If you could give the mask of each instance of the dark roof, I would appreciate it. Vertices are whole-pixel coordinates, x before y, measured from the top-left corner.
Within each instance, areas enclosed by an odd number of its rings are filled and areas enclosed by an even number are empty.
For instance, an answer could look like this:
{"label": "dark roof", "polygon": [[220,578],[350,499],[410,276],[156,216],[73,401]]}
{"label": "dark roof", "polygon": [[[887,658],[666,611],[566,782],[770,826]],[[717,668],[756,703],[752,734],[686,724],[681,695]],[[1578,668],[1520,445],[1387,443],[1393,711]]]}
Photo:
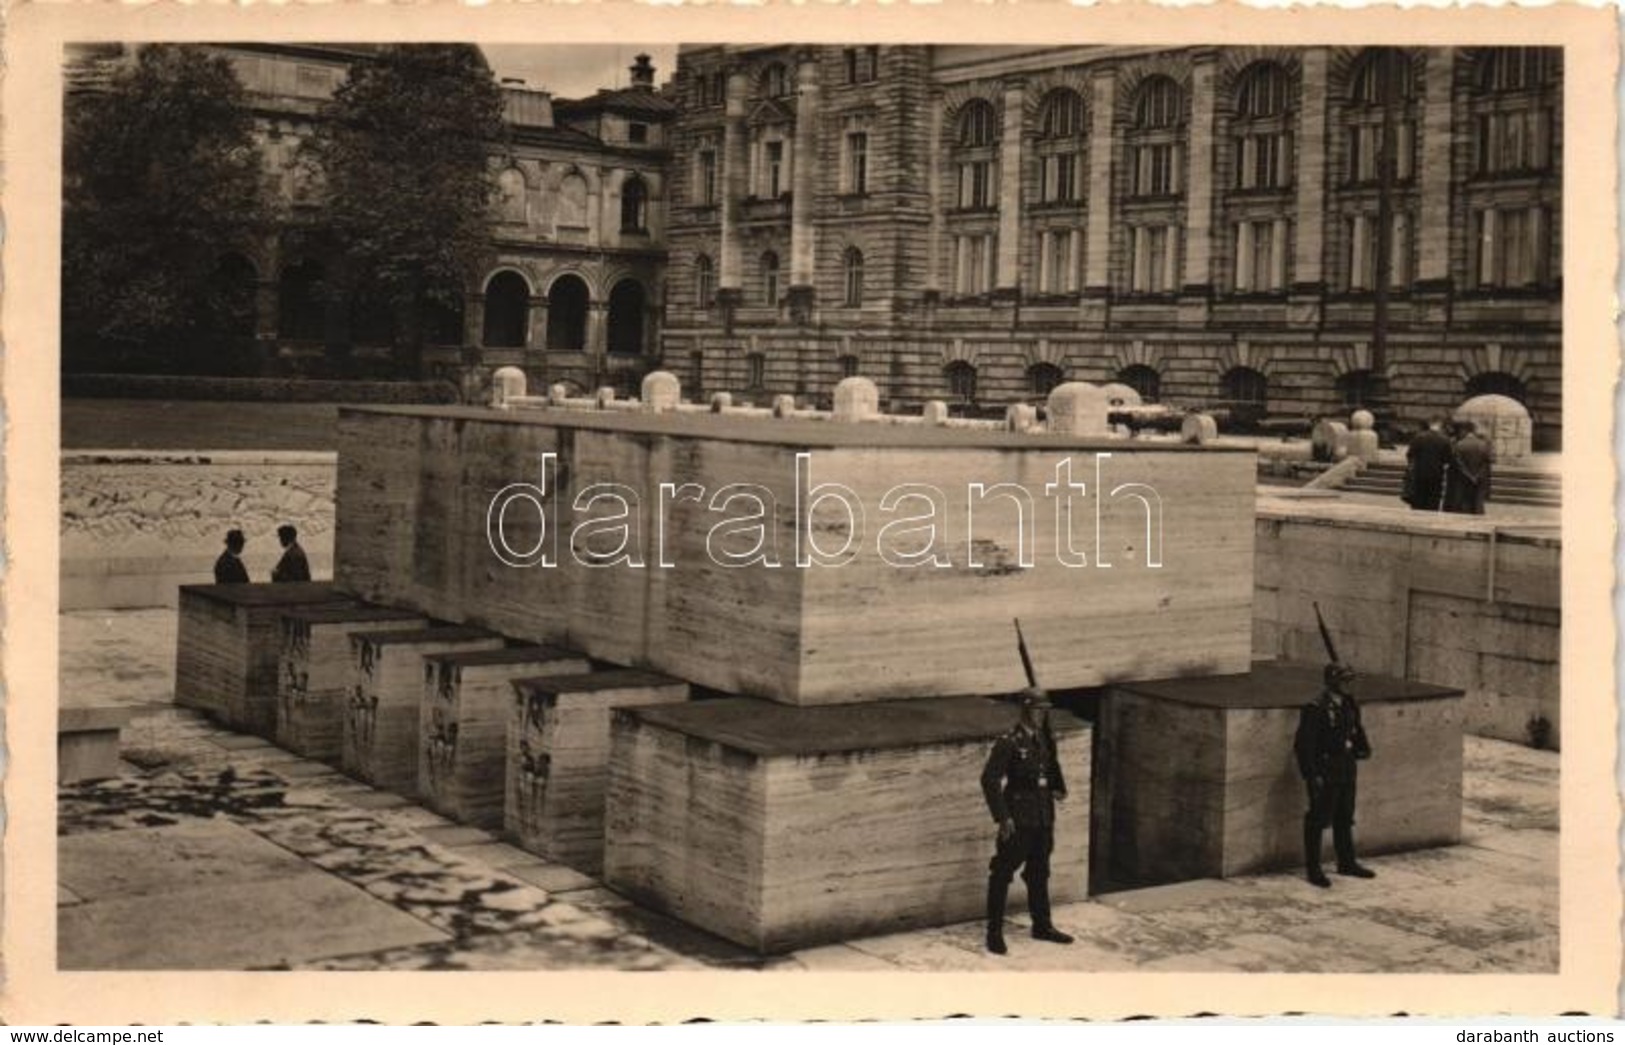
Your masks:
{"label": "dark roof", "polygon": [[622,114],[648,117],[654,119],[668,118],[676,115],[677,107],[674,101],[653,90],[636,87],[614,89],[602,89],[592,96],[584,99],[562,99],[555,101],[555,110],[560,113],[583,113],[611,110]]}

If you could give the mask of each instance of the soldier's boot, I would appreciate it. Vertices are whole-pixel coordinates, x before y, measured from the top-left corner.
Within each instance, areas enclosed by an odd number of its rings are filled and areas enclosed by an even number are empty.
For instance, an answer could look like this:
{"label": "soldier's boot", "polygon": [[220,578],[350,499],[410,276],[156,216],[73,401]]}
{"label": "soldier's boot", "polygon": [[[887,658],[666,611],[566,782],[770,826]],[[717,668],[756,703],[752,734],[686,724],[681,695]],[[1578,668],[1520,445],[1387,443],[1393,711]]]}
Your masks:
{"label": "soldier's boot", "polygon": [[1320,857],[1323,832],[1318,824],[1306,819],[1303,830],[1303,843],[1307,882],[1321,888],[1329,888],[1332,883],[1322,870]]}
{"label": "soldier's boot", "polygon": [[1057,929],[1052,922],[1047,878],[1028,882],[1028,902],[1032,923],[1031,935],[1034,939],[1059,944],[1072,944],[1074,937]]}
{"label": "soldier's boot", "polygon": [[986,946],[988,951],[997,955],[1006,954],[1008,949],[1003,936],[1003,924],[1007,895],[1008,882],[1000,879],[996,875],[990,877],[988,882],[986,904]]}
{"label": "soldier's boot", "polygon": [[1352,832],[1352,824],[1334,824],[1333,830],[1335,850],[1337,854],[1337,874],[1364,879],[1375,878],[1375,872],[1358,863],[1355,856],[1355,849]]}

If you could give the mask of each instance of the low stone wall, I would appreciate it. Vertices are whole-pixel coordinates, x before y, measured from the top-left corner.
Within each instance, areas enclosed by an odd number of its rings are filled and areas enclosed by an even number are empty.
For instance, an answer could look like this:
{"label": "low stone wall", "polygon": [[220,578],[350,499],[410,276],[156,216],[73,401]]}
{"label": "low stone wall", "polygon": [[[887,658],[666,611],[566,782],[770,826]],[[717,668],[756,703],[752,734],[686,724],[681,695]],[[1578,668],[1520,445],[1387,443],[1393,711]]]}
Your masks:
{"label": "low stone wall", "polygon": [[1560,737],[1561,540],[1555,529],[1522,528],[1479,521],[1324,503],[1302,504],[1267,499],[1260,502],[1257,519],[1254,655],[1313,663],[1325,658],[1312,603],[1319,602],[1342,658],[1361,672],[1380,673],[1465,690],[1464,725],[1468,733],[1556,748]]}
{"label": "low stone wall", "polygon": [[266,581],[282,552],[274,531],[285,522],[296,526],[316,580],[332,578],[336,455],[331,453],[247,452],[77,451],[61,456],[61,609],[127,608],[175,605],[179,584],[212,582],[212,567],[228,529],[241,528],[249,540],[243,557],[252,580]]}

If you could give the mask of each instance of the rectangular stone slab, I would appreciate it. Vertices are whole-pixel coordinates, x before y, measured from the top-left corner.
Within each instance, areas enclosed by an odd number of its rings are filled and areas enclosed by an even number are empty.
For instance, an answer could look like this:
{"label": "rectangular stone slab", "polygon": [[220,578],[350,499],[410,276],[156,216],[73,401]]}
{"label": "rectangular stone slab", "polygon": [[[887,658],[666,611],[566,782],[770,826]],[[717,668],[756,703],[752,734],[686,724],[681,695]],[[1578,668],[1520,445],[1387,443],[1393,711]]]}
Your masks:
{"label": "rectangular stone slab", "polygon": [[[1302,706],[1316,698],[1323,684],[1321,667],[1260,662],[1248,674],[1118,684],[1102,700],[1095,762],[1093,876],[1097,888],[1123,888],[1299,867],[1302,863],[1302,820],[1307,800],[1292,747]],[[1460,840],[1462,802],[1462,691],[1400,679],[1364,675],[1352,686],[1374,754],[1360,765],[1355,835],[1359,851],[1368,854],[1453,844]]]}
{"label": "rectangular stone slab", "polygon": [[605,790],[610,752],[610,720],[614,709],[635,705],[663,705],[688,701],[690,687],[684,682],[647,671],[613,670],[593,673],[521,679],[512,683],[508,727],[506,831],[519,847],[596,875],[603,866]]}
{"label": "rectangular stone slab", "polygon": [[[336,567],[342,584],[368,598],[541,643],[565,641],[599,660],[656,670],[725,692],[805,705],[1012,691],[1023,683],[1011,619],[1019,617],[1046,686],[1097,686],[1113,680],[1246,671],[1251,645],[1254,454],[1172,444],[911,427],[641,414],[424,407],[342,410]],[[585,566],[578,557],[618,544],[579,525],[609,509],[576,506],[584,494],[614,487],[630,508],[627,543],[643,565]],[[1067,463],[1087,495],[1073,498],[1072,544],[1087,566],[1064,566],[1056,500],[1045,491]],[[899,566],[898,553],[924,547],[926,535],[883,530],[928,506],[936,508],[935,548],[945,565]],[[493,498],[514,484],[542,484],[544,454],[558,455],[550,488],[494,514]],[[556,540],[554,565],[518,568],[497,555],[547,547]],[[761,529],[729,537],[725,521],[753,514],[758,500],[765,510]],[[846,565],[812,566],[814,551],[833,554],[851,538],[857,555]],[[855,512],[813,490],[828,483],[845,484]],[[758,544],[780,564],[732,562]],[[725,487],[743,499],[718,504]]]}
{"label": "rectangular stone slab", "polygon": [[358,604],[347,606],[301,609],[282,615],[282,646],[279,660],[277,714],[273,739],[279,745],[299,755],[337,764],[341,758],[343,710],[351,691],[355,664],[348,635],[355,633],[421,627],[429,623],[421,614],[391,608]]}
{"label": "rectangular stone slab", "polygon": [[458,626],[351,634],[355,683],[345,709],[341,769],[368,784],[416,798],[420,709],[426,669],[423,657],[436,653],[501,649],[505,644],[501,637],[483,629]]}
{"label": "rectangular stone slab", "polygon": [[288,611],[304,607],[350,604],[355,600],[327,582],[185,585],[179,589],[175,703],[204,711],[228,727],[269,738],[274,734],[282,635],[280,617]]}
{"label": "rectangular stone slab", "polygon": [[[980,788],[980,775],[994,740],[1017,721],[1013,707],[980,698],[941,698],[821,708],[794,708],[745,698],[627,709],[616,712],[606,810],[605,883],[639,902],[766,954],[864,936],[983,918],[988,867],[997,833]],[[1089,817],[1090,729],[1059,711],[1051,717],[1071,795],[1059,806],[1050,885],[1054,903],[1085,898]],[[1023,893],[1019,877],[1012,890],[1010,911],[1022,911]]]}
{"label": "rectangular stone slab", "polygon": [[60,708],[58,714],[58,781],[62,784],[114,777],[120,773],[119,744],[121,730],[134,716],[133,709],[114,706],[75,706]]}
{"label": "rectangular stone slab", "polygon": [[425,657],[425,680],[420,708],[418,781],[424,804],[450,818],[482,828],[502,828],[506,790],[507,734],[513,700],[513,680],[558,675],[577,675],[590,671],[590,662],[579,654],[552,647],[529,646],[505,649],[437,654]]}

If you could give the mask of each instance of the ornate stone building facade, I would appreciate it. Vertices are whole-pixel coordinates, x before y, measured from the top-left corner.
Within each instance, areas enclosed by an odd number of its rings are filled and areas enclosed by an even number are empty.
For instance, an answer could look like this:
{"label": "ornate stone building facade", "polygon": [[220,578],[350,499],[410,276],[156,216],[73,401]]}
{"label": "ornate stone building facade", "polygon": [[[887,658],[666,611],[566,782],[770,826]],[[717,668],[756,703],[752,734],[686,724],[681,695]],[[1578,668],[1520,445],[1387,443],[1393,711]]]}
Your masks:
{"label": "ornate stone building facade", "polygon": [[935,397],[976,408],[1040,396],[1060,380],[1126,381],[1151,399],[1191,406],[1237,401],[1288,416],[1343,412],[1383,391],[1394,417],[1412,423],[1483,391],[1514,395],[1532,410],[1539,445],[1557,446],[1561,423],[1561,52],[1555,49],[1418,48],[1387,52],[1336,47],[1122,48],[696,46],[680,49],[674,91],[682,112],[673,127],[663,359],[691,391],[824,397],[845,374],[871,376],[890,403],[911,406]]}
{"label": "ornate stone building facade", "polygon": [[[486,264],[460,292],[461,307],[434,307],[429,318],[427,363],[436,370],[521,364],[541,381],[564,381],[585,390],[609,383],[634,388],[656,352],[666,216],[664,183],[675,104],[654,86],[655,70],[642,55],[631,69],[630,86],[578,100],[555,100],[546,92],[504,80],[506,139],[491,145],[491,166],[500,193],[491,210],[491,252]],[[323,372],[339,354],[389,372],[389,316],[323,292],[332,274],[313,207],[316,189],[296,161],[300,145],[312,133],[321,109],[356,61],[366,61],[371,46],[208,44],[230,60],[249,94],[265,164],[285,206],[286,219],[274,235],[227,249],[221,263],[225,281],[252,287],[253,313],[244,330],[265,369]],[[70,89],[99,90],[109,66],[129,57],[121,48],[98,48],[70,66]]]}

